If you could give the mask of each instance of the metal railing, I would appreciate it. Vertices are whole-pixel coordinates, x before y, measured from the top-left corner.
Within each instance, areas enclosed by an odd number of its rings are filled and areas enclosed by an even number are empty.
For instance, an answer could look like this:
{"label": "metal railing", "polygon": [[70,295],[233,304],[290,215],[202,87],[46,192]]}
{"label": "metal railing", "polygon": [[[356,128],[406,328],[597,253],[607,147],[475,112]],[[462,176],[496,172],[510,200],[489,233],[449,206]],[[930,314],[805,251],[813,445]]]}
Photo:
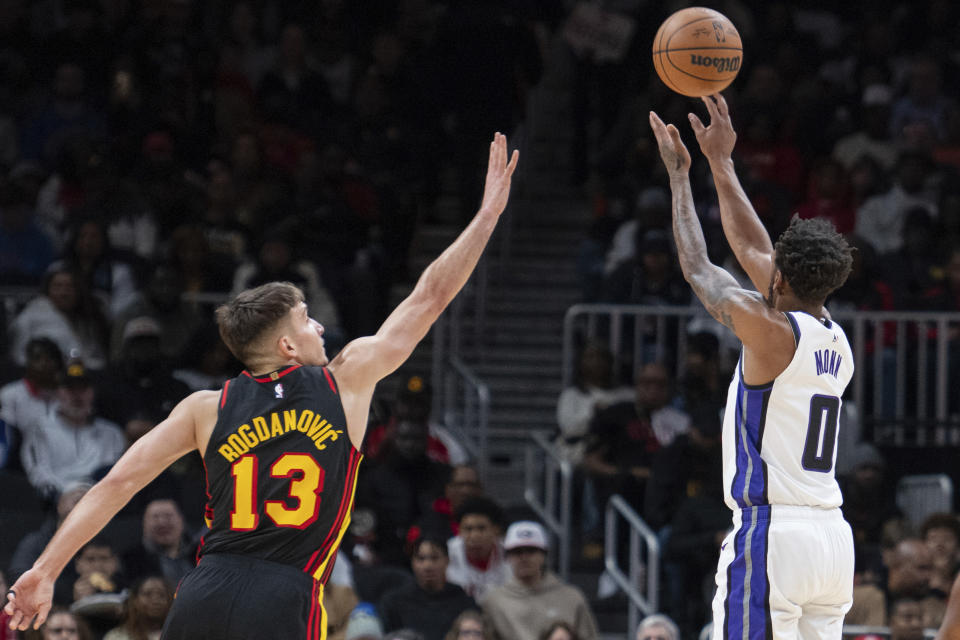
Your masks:
{"label": "metal railing", "polygon": [[552,548],[557,549],[557,572],[563,580],[568,580],[570,567],[572,492],[573,469],[569,461],[558,455],[557,450],[544,434],[533,433],[525,449],[524,488],[524,499],[537,515],[554,538],[555,543]]}
{"label": "metal railing", "polygon": [[457,356],[450,358],[446,365],[443,377],[444,391],[443,409],[441,414],[445,425],[459,434],[469,454],[476,462],[478,473],[482,482],[487,483],[489,436],[490,393],[488,385],[479,379],[476,374]]}
{"label": "metal railing", "polygon": [[[628,631],[635,630],[640,620],[640,614],[649,615],[658,611],[659,597],[659,572],[660,550],[659,542],[655,534],[629,504],[620,495],[613,495],[607,503],[605,514],[604,562],[606,571],[628,598]],[[626,574],[620,566],[618,527],[618,519],[623,519],[629,526],[629,540],[627,548],[628,565]],[[644,544],[646,551],[646,565],[643,564],[641,540]],[[645,574],[646,590],[641,590],[641,573]]]}
{"label": "metal railing", "polygon": [[[435,323],[432,329],[432,350],[431,377],[438,392],[434,394],[432,412],[446,427],[459,436],[472,459],[476,461],[478,473],[482,482],[486,483],[489,464],[489,420],[491,400],[489,386],[464,362],[464,352],[477,353],[482,351],[480,344],[487,291],[487,268],[485,260],[481,260],[477,270],[467,285]],[[462,319],[470,311],[473,316],[473,333],[465,336]],[[473,310],[465,309],[465,300],[473,296]],[[467,337],[469,344],[463,344]]]}
{"label": "metal railing", "polygon": [[[875,441],[895,445],[960,445],[960,397],[949,393],[960,377],[960,340],[951,340],[950,334],[960,332],[960,312],[837,312],[832,318],[845,329],[852,348],[856,373],[853,378],[851,394],[865,421],[873,425]],[[614,356],[616,369],[635,373],[644,362],[668,356],[676,363],[678,378],[683,376],[691,322],[698,324],[697,331],[717,332],[721,347],[721,365],[731,366],[739,344],[731,333],[708,317],[702,307],[668,307],[635,305],[580,304],[569,307],[564,320],[563,358],[563,385],[573,383],[575,350],[580,339],[600,339],[606,342]]]}

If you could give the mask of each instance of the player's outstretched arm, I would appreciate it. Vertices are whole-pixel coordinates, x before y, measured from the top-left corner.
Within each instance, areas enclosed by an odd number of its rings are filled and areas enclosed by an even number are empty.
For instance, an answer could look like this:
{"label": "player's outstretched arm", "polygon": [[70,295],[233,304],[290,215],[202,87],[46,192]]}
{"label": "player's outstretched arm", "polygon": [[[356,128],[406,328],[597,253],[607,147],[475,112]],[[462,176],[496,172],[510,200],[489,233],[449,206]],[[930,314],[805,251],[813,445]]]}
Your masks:
{"label": "player's outstretched arm", "polygon": [[439,316],[464,285],[475,267],[508,201],[512,176],[517,165],[519,153],[515,151],[509,157],[506,137],[498,132],[491,143],[483,198],[480,208],[470,223],[452,244],[425,269],[412,292],[389,316],[375,335],[351,341],[329,364],[341,387],[351,440],[357,447],[361,443],[366,425],[366,412],[374,385],[381,379],[393,372],[406,360]]}
{"label": "player's outstretched arm", "polygon": [[765,295],[768,290],[774,261],[773,247],[768,233],[759,219],[735,172],[732,154],[737,137],[732,125],[727,104],[721,94],[702,97],[710,115],[710,126],[705,126],[695,114],[689,114],[689,120],[700,146],[710,165],[718,195],[723,229],[736,258],[759,292]]}
{"label": "player's outstretched arm", "polygon": [[669,174],[672,197],[673,229],[681,269],[686,280],[711,315],[734,332],[748,348],[764,348],[789,335],[792,344],[792,332],[782,314],[775,312],[763,302],[759,294],[742,289],[732,275],[709,261],[701,225],[695,211],[689,178],[690,156],[675,125],[665,125],[655,113],[650,112],[650,123],[656,137],[661,156]]}
{"label": "player's outstretched arm", "polygon": [[953,584],[942,623],[934,640],[960,640],[960,576],[958,576]]}
{"label": "player's outstretched arm", "polygon": [[215,421],[217,392],[204,391],[192,394],[176,406],[169,416],[131,446],[113,467],[106,477],[89,490],[67,517],[32,568],[21,576],[8,593],[5,611],[11,616],[10,629],[26,630],[33,619],[35,630],[43,624],[51,607],[54,583],[58,575],[84,544],[96,535],[131,498],[167,467],[182,456],[197,448],[197,423],[211,410]]}

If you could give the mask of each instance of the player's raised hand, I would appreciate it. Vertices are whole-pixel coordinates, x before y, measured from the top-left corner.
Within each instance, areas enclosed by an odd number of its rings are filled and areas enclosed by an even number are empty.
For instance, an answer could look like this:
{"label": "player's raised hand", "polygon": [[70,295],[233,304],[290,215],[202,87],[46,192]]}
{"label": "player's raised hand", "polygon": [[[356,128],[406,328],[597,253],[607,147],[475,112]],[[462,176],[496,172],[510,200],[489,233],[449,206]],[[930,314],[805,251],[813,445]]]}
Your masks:
{"label": "player's raised hand", "polygon": [[481,209],[491,211],[498,215],[502,213],[506,206],[510,190],[512,176],[518,162],[519,152],[514,150],[512,156],[508,159],[507,140],[505,136],[498,132],[491,143],[484,192]]}
{"label": "player's raised hand", "polygon": [[686,175],[691,165],[691,157],[681,138],[679,131],[673,124],[665,125],[656,113],[651,111],[649,115],[650,124],[656,138],[661,157],[670,177],[676,177]]}
{"label": "player's raised hand", "polygon": [[722,95],[718,93],[713,95],[702,97],[710,116],[710,125],[706,127],[694,113],[687,114],[703,153],[711,162],[724,160],[730,158],[736,142],[737,135],[733,128],[727,103]]}
{"label": "player's raised hand", "polygon": [[10,629],[28,630],[31,622],[35,618],[33,628],[38,629],[45,621],[52,605],[54,581],[45,574],[32,568],[21,576],[6,594],[7,602],[4,611],[11,616],[9,624]]}

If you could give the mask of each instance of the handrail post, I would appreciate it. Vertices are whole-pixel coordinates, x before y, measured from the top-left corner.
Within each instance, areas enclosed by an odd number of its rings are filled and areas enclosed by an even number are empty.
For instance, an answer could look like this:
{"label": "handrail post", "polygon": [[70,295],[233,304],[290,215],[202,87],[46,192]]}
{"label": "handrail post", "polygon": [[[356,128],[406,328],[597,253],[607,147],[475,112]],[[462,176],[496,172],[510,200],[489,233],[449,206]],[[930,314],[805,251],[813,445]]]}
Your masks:
{"label": "handrail post", "polygon": [[[648,615],[658,611],[659,568],[660,543],[655,534],[620,495],[613,495],[606,505],[604,526],[605,530],[604,565],[608,574],[628,598],[628,617],[631,621],[631,629],[635,629],[636,617],[641,613]],[[621,517],[631,529],[628,551],[628,574],[624,573],[619,564],[617,522]],[[640,542],[642,538],[647,550],[647,582],[645,593],[641,594],[638,577],[640,570]]]}
{"label": "handrail post", "polygon": [[[568,461],[561,457],[548,439],[539,433],[533,433],[525,450],[524,491],[524,499],[536,515],[556,540],[557,573],[565,580],[569,578],[571,534],[571,526],[572,468]],[[559,475],[559,503],[557,499],[557,475]]]}

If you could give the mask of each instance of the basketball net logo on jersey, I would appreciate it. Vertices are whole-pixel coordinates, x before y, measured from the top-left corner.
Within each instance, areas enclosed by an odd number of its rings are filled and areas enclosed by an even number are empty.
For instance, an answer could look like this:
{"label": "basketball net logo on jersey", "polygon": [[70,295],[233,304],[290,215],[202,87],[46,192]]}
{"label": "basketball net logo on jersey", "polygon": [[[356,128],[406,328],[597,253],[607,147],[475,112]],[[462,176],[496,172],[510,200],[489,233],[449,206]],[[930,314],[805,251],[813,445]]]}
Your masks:
{"label": "basketball net logo on jersey", "polygon": [[277,383],[275,387],[274,386],[275,396],[277,398],[283,398],[284,396],[284,391],[282,383]]}

